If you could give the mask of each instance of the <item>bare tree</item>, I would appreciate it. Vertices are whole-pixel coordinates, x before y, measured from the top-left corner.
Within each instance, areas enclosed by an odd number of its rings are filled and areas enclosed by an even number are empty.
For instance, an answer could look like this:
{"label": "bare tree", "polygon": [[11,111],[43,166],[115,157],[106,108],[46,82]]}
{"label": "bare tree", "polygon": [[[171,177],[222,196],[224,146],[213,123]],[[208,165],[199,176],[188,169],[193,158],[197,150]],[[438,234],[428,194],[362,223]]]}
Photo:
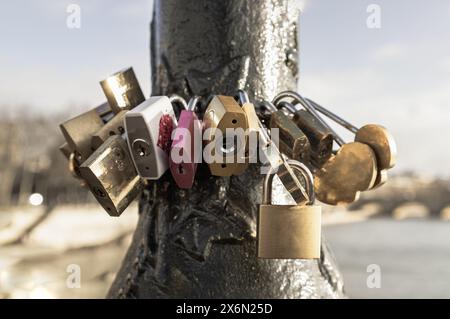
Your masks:
{"label": "bare tree", "polygon": [[[177,189],[169,174],[145,189],[140,202],[140,220],[131,245],[120,271],[109,293],[109,297],[144,298],[240,298],[302,298],[343,296],[343,283],[326,246],[322,246],[322,259],[318,261],[280,260],[263,260],[256,257],[256,218],[261,197],[262,176],[257,165],[253,165],[243,175],[224,178],[211,176],[206,165],[201,165],[198,170],[194,187],[188,191]],[[298,10],[295,6],[296,1],[280,0],[259,1],[255,0],[155,0],[153,16],[151,46],[153,95],[176,93],[185,96],[196,94],[205,96],[211,93],[234,95],[239,87],[247,89],[251,98],[269,99],[282,89],[296,89],[297,73],[297,50]]]}

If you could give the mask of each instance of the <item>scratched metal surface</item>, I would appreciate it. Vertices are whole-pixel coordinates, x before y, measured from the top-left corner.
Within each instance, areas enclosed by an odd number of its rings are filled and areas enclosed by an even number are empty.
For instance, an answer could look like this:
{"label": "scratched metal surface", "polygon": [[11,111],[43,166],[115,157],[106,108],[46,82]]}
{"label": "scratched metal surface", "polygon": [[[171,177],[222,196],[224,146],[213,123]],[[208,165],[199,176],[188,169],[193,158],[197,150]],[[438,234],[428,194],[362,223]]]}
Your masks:
{"label": "scratched metal surface", "polygon": [[[140,201],[140,219],[132,244],[108,296],[112,298],[331,298],[344,297],[342,278],[326,244],[322,244],[322,259],[318,261],[280,260],[264,260],[256,258],[256,218],[261,196],[262,177],[257,166],[253,165],[242,175],[229,178],[211,177],[207,166],[201,164],[193,188],[188,191],[178,190],[169,173],[146,188]],[[236,0],[219,1],[211,0],[155,0],[151,50],[153,95],[175,93],[185,96],[195,94],[206,95],[210,93],[235,94],[237,87],[247,89],[251,98],[273,98],[278,91],[296,88],[297,72],[297,24],[298,10],[294,7],[295,1],[281,0],[254,1]]]}

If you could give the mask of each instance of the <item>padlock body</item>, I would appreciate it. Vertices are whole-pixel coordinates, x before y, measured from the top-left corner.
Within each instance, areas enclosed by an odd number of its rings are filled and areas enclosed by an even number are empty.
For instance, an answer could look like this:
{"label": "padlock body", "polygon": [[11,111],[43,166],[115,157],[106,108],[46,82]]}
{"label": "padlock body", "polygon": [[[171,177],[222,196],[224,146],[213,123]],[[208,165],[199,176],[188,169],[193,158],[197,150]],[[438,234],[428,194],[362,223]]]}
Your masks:
{"label": "padlock body", "polygon": [[164,96],[155,96],[150,98],[132,110],[126,113],[125,118],[125,127],[129,147],[133,162],[139,175],[146,179],[155,180],[160,178],[166,171],[169,165],[168,161],[171,141],[171,135],[173,130],[177,124],[172,105],[168,97]]}
{"label": "padlock body", "polygon": [[124,122],[124,118],[127,111],[121,111],[113,117],[97,132],[92,136],[91,142],[91,146],[93,150],[98,149],[109,137],[113,135],[121,135],[125,133]]}
{"label": "padlock body", "polygon": [[123,110],[128,110],[132,109],[145,101],[145,98],[141,89],[138,81],[132,68],[130,67],[117,72],[106,79],[100,82],[101,87],[113,112],[116,114]]}
{"label": "padlock body", "polygon": [[[171,148],[171,154],[177,154],[181,157],[182,160],[173,158],[173,155],[169,156],[169,166],[174,179],[179,188],[188,189],[192,187],[194,180],[198,162],[200,161],[202,149],[201,146],[201,134],[202,130],[201,123],[195,113],[191,111],[182,110],[178,121],[178,125],[175,130]],[[200,145],[200,149],[197,149],[196,145]],[[195,138],[199,139],[196,143]],[[184,161],[185,158],[189,160]]]}
{"label": "padlock body", "polygon": [[277,259],[315,259],[320,258],[321,238],[321,206],[293,206],[271,205],[260,205],[258,225],[258,257],[262,258]]}
{"label": "padlock body", "polygon": [[305,110],[298,110],[294,115],[293,120],[302,131],[307,136],[311,146],[311,161],[313,165],[317,167],[321,167],[332,155],[333,141],[333,137],[332,133],[315,118],[312,114]]}
{"label": "padlock body", "polygon": [[107,139],[80,167],[80,174],[91,190],[97,200],[107,212],[111,216],[119,216],[138,195],[143,185],[142,180],[137,174],[128,151],[127,145],[125,141],[121,136],[115,135]]}
{"label": "padlock body", "polygon": [[69,148],[75,152],[77,163],[83,163],[91,155],[93,151],[91,147],[91,137],[103,127],[104,123],[102,119],[95,109],[93,109],[67,121],[61,124],[60,128]]}
{"label": "padlock body", "polygon": [[362,127],[356,132],[355,137],[355,142],[363,143],[369,145],[374,151],[377,158],[377,163],[380,170],[389,169],[395,166],[397,154],[397,150],[396,143],[393,137],[387,129],[382,126],[373,124],[369,124]]}
{"label": "padlock body", "polygon": [[[255,109],[254,104],[250,103],[245,103],[242,105],[242,109],[246,115],[248,126],[245,139],[245,150],[244,157],[242,160],[242,165],[235,171],[234,175],[239,175],[243,173],[248,167],[249,163],[257,163],[257,152],[259,137],[260,126],[259,125],[259,119],[256,113]],[[250,145],[250,141],[252,141],[256,144]]]}
{"label": "padlock body", "polygon": [[[210,134],[205,134],[205,145],[218,142],[214,139],[219,135],[215,133],[219,131],[223,139],[234,138],[226,135],[226,128],[235,129],[241,128],[245,133],[248,128],[248,124],[246,114],[233,97],[217,95],[213,97],[206,110],[203,118],[204,130]],[[217,154],[221,159],[220,161],[212,160],[208,164],[212,175],[219,176],[231,176],[242,172],[248,164],[242,160],[238,160],[239,154],[245,154],[245,144],[246,146],[245,134],[242,134],[237,142],[236,140],[234,151],[229,153],[223,152]],[[216,157],[215,146],[213,149],[212,156]]]}
{"label": "padlock body", "polygon": [[388,180],[388,170],[386,169],[384,170],[378,170],[377,176],[374,184],[371,189],[376,189],[384,185]]}
{"label": "padlock body", "polygon": [[248,130],[249,132],[258,133],[260,129],[258,116],[257,116],[254,104],[250,103],[245,103],[242,105],[242,109],[246,115],[247,120],[248,124]]}
{"label": "padlock body", "polygon": [[298,127],[281,109],[272,113],[270,121],[270,126],[272,129],[275,128],[279,130],[279,145],[280,151],[290,158],[304,163],[309,165],[311,149],[309,141],[306,135]]}
{"label": "padlock body", "polygon": [[321,169],[316,172],[316,177],[314,181],[317,199],[326,204],[333,205],[348,204],[358,200],[361,191],[365,191],[371,189],[374,185],[377,178],[378,171],[375,154],[371,147],[365,144],[357,142],[345,144],[339,149],[336,155],[331,156]]}

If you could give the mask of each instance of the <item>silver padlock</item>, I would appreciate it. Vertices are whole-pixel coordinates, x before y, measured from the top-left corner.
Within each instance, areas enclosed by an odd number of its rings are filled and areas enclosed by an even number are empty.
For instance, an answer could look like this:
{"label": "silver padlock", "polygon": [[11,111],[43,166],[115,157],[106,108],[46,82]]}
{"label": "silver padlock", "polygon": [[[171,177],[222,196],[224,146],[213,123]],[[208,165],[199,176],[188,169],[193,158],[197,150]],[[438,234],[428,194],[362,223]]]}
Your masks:
{"label": "silver padlock", "polygon": [[275,169],[270,170],[266,176],[263,189],[263,201],[259,208],[258,231],[258,257],[272,259],[316,259],[320,258],[321,239],[321,206],[314,206],[314,187],[313,176],[307,167],[298,161],[290,160],[288,162],[293,170],[300,171],[306,181],[306,192],[308,196],[306,205],[272,205],[271,201],[272,189],[272,181],[275,174]]}
{"label": "silver padlock", "polygon": [[168,157],[170,153],[171,139],[172,132],[177,125],[177,121],[174,112],[170,99],[166,96],[153,96],[148,99],[132,110],[125,114],[125,127],[129,148],[134,164],[139,175],[143,178],[151,180],[157,180],[165,173],[169,166]]}

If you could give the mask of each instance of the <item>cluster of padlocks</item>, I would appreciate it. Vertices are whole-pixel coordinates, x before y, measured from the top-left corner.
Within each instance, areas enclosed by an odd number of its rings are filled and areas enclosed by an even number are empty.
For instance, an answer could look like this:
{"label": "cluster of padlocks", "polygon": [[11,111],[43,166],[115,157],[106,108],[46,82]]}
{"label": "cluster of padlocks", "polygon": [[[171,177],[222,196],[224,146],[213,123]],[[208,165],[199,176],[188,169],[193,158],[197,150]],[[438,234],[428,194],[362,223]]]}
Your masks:
{"label": "cluster of padlocks", "polygon": [[[219,176],[241,175],[252,163],[261,163],[261,172],[266,174],[258,221],[258,256],[264,258],[320,258],[321,207],[314,205],[315,198],[326,204],[334,205],[356,201],[361,192],[375,188],[386,182],[388,169],[394,167],[396,149],[394,140],[384,127],[377,125],[366,125],[359,129],[318,104],[292,91],[281,92],[271,101],[250,101],[245,91],[239,90],[235,96],[213,95],[208,98],[193,97],[187,102],[179,95],[145,97],[131,67],[117,72],[100,83],[107,102],[60,125],[66,142],[60,149],[68,159],[70,172],[88,186],[98,201],[111,216],[119,216],[136,197],[148,180],[158,180],[168,169],[179,188],[190,189],[195,182],[197,164],[207,162],[212,175]],[[272,181],[275,174],[297,205],[271,205]],[[347,143],[323,120],[322,114],[355,133],[354,142]],[[333,148],[334,144],[340,147],[336,152]]]}

